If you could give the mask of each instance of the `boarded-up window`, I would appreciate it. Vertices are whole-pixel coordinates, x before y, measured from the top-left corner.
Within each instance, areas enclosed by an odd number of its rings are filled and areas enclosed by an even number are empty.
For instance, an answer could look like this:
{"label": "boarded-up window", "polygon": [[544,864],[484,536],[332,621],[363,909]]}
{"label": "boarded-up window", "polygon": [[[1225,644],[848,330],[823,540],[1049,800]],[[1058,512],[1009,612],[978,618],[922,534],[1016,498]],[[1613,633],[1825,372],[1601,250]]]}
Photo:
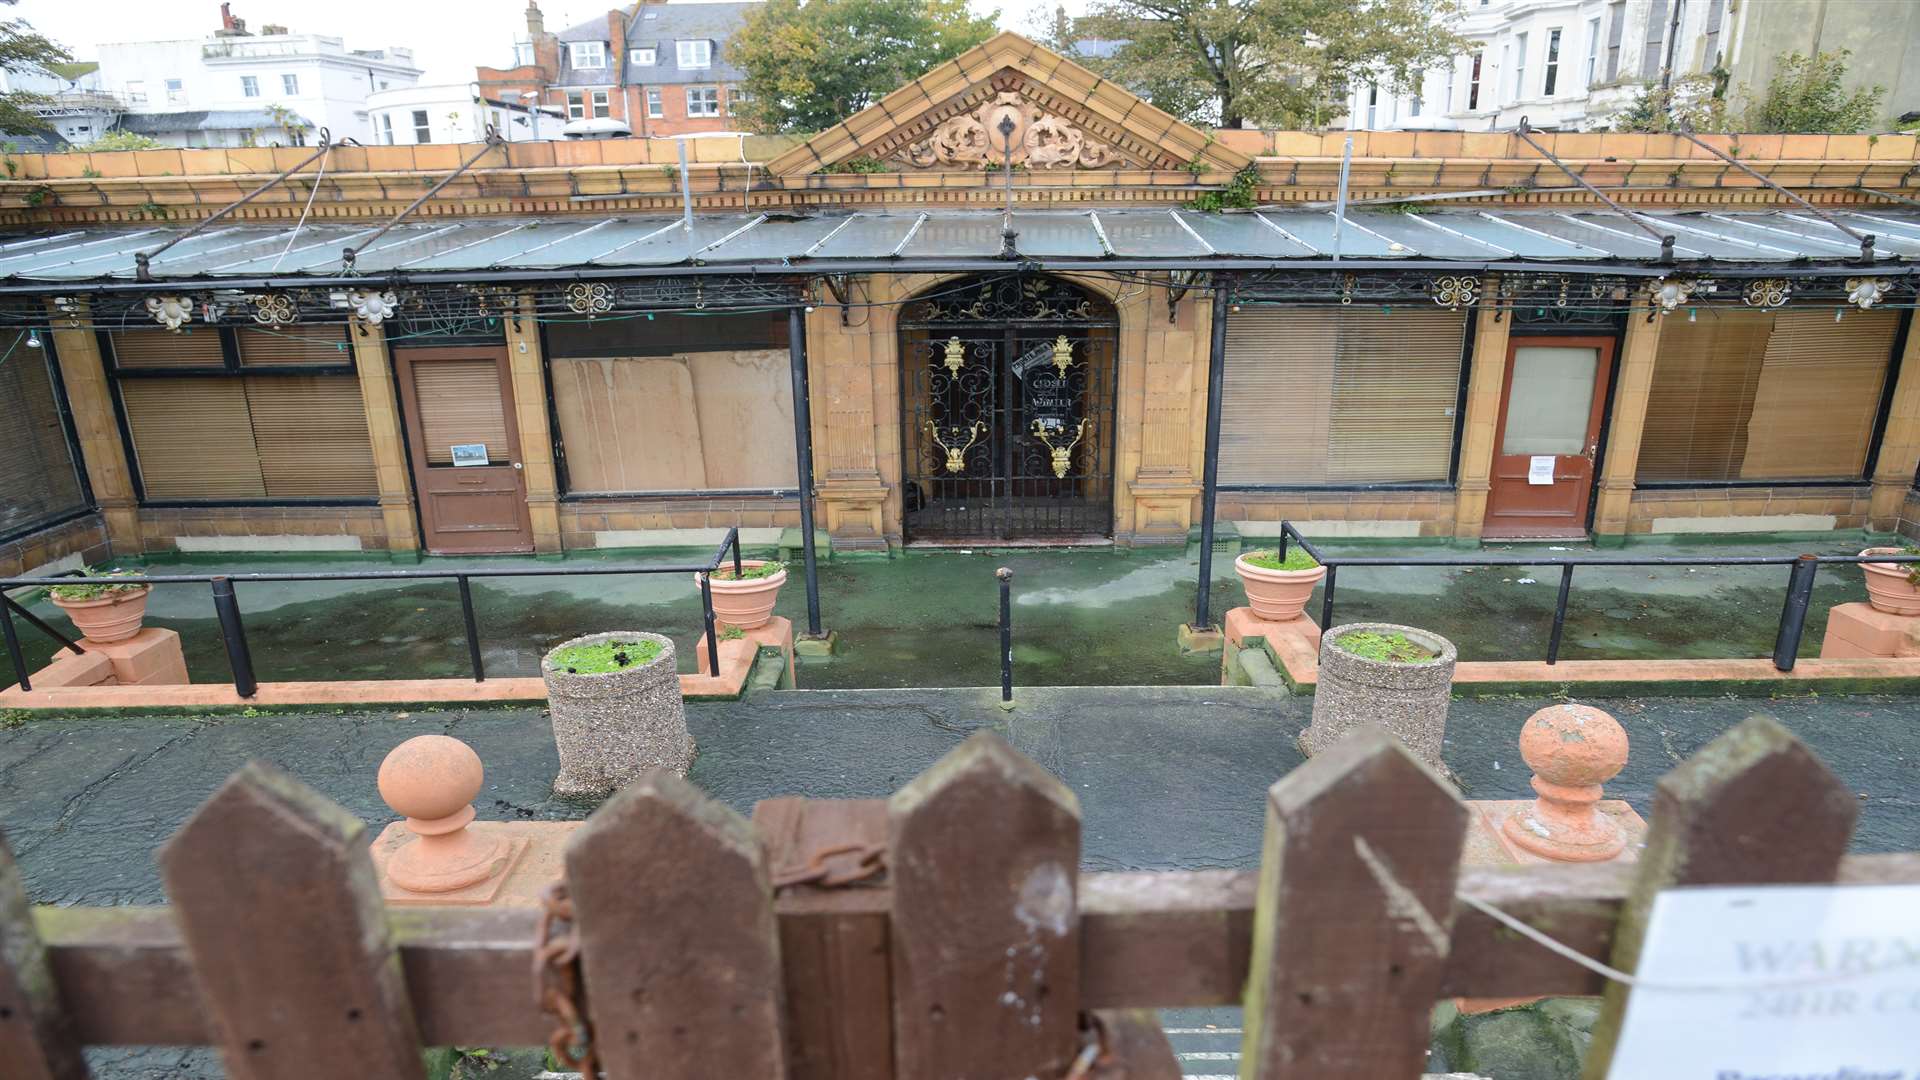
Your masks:
{"label": "boarded-up window", "polygon": [[570,492],[600,493],[793,487],[795,478],[792,407],[787,350],[767,348],[685,352],[673,355],[560,359],[551,361],[552,386]]}
{"label": "boarded-up window", "polygon": [[1263,308],[1233,313],[1228,324],[1220,477],[1226,484],[1347,484],[1445,481],[1449,475],[1466,319],[1465,314],[1441,311],[1380,311],[1345,309]]}
{"label": "boarded-up window", "polygon": [[87,504],[56,402],[48,362],[43,352],[22,344],[28,332],[15,331],[12,350],[0,363],[0,457],[0,536],[20,532],[36,524],[82,508]]}
{"label": "boarded-up window", "polygon": [[1773,312],[1700,308],[1687,320],[1673,315],[1662,328],[1637,470],[1641,482],[1720,482],[1737,480],[1856,479],[1861,478],[1899,324],[1894,312],[1853,312],[1836,324],[1830,309],[1785,309]]}
{"label": "boarded-up window", "polygon": [[121,380],[120,389],[133,439],[133,449],[146,497],[153,500],[318,499],[372,498],[377,492],[369,435],[357,380],[350,376],[225,377]]}

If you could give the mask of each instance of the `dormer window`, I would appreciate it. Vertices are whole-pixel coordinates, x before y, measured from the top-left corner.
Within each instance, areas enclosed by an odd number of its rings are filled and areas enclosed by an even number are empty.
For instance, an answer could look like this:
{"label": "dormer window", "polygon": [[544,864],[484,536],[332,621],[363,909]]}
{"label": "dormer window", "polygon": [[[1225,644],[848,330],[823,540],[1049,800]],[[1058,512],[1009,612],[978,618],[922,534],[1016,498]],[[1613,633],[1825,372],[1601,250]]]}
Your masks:
{"label": "dormer window", "polygon": [[606,43],[598,41],[570,42],[571,63],[574,68],[606,68]]}
{"label": "dormer window", "polygon": [[654,66],[657,62],[657,50],[653,47],[635,48],[631,53],[632,63],[641,66]]}
{"label": "dormer window", "polygon": [[704,39],[698,40],[681,40],[677,42],[677,56],[678,66],[682,68],[706,68],[712,65],[712,41]]}

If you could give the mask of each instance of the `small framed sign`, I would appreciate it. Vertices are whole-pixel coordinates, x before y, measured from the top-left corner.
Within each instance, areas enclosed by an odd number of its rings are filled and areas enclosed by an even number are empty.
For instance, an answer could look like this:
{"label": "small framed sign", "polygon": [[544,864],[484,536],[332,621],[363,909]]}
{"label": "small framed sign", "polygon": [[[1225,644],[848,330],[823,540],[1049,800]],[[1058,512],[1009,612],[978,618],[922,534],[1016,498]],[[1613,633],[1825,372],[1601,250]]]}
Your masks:
{"label": "small framed sign", "polygon": [[1920,1021],[1920,885],[1881,886],[1778,886],[1671,889],[1656,896],[1608,1080],[1671,1078],[1690,1080],[1912,1080],[1920,1067],[1914,1032]]}
{"label": "small framed sign", "polygon": [[484,466],[490,463],[485,443],[478,444],[454,444],[450,446],[452,463],[455,467],[472,466]]}

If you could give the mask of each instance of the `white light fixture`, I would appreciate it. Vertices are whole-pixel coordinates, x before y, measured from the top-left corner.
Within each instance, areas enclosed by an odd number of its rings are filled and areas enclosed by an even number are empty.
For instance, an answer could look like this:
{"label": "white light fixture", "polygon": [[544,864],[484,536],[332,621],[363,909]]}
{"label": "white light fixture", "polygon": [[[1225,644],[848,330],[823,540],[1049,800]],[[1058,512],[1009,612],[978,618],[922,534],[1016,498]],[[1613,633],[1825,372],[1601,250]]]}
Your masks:
{"label": "white light fixture", "polygon": [[1663,313],[1670,313],[1686,302],[1693,290],[1695,284],[1687,279],[1673,278],[1663,278],[1656,282],[1652,290],[1652,296],[1660,305]]}
{"label": "white light fixture", "polygon": [[178,331],[192,319],[193,305],[191,298],[180,296],[153,296],[146,299],[145,307],[156,321],[172,331]]}
{"label": "white light fixture", "polygon": [[1846,283],[1848,292],[1847,299],[1862,310],[1867,310],[1884,298],[1890,287],[1890,282],[1885,279],[1875,278],[1850,278]]}
{"label": "white light fixture", "polygon": [[41,342],[37,335],[37,332],[30,330],[25,343],[28,347],[37,349],[41,347]]}
{"label": "white light fixture", "polygon": [[356,291],[349,294],[348,302],[357,316],[369,325],[377,326],[396,311],[397,300],[393,292],[368,292]]}

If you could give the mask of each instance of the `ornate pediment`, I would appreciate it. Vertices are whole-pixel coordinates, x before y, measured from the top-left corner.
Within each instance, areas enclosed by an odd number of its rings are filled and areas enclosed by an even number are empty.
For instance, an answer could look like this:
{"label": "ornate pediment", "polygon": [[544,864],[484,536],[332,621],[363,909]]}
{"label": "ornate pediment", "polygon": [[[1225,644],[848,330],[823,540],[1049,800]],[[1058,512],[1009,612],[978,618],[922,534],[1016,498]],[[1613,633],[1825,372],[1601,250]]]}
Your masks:
{"label": "ornate pediment", "polygon": [[1198,160],[1208,171],[1239,171],[1251,160],[1067,59],[1015,34],[1003,33],[899,89],[864,111],[768,163],[774,175],[796,176],[860,159],[879,160],[892,172],[985,172],[1007,166],[1032,170],[1181,170]]}

